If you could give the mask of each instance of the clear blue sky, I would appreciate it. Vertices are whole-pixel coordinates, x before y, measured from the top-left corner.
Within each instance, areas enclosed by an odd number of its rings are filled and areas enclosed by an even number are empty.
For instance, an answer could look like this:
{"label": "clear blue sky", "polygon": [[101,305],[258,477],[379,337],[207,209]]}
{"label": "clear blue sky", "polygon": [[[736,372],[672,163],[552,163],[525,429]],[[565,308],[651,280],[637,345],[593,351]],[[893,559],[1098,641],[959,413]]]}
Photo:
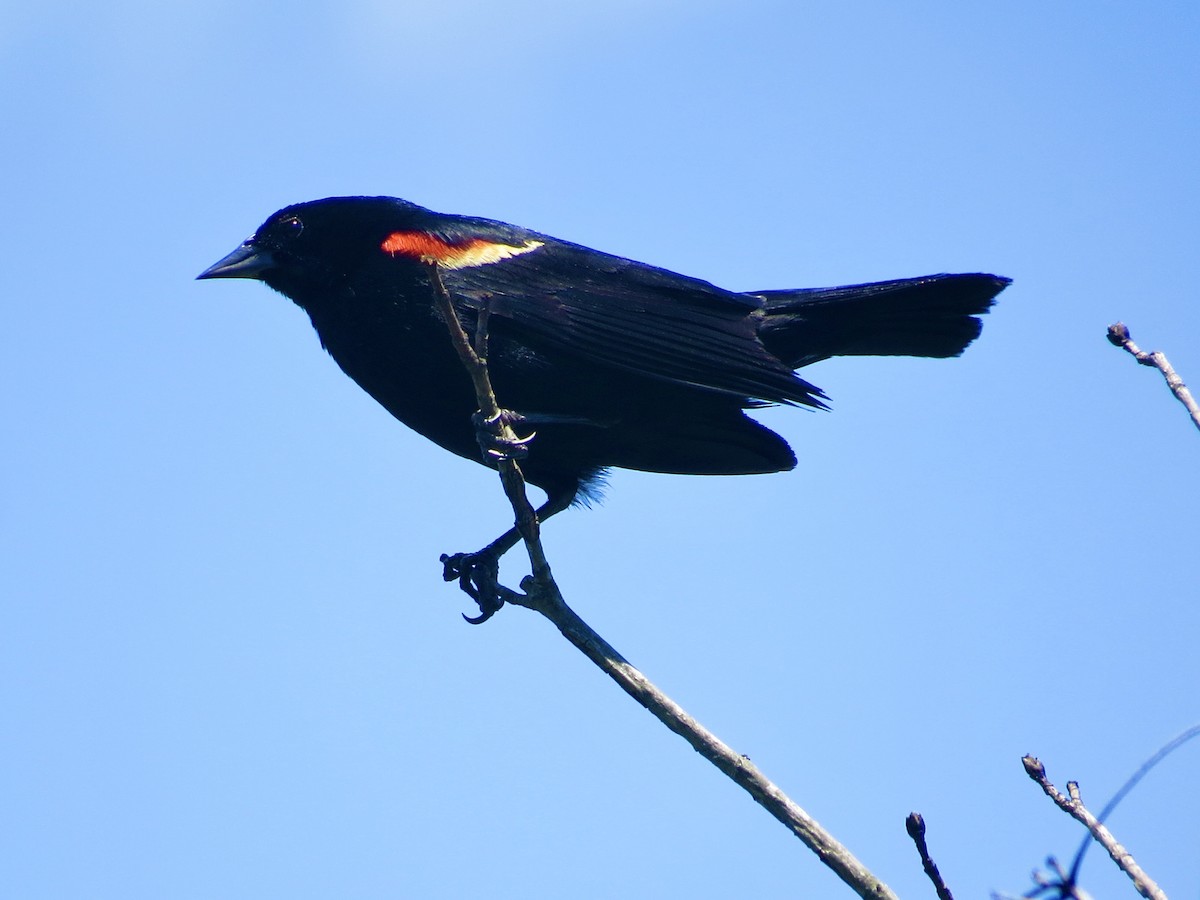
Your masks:
{"label": "clear blue sky", "polygon": [[[615,688],[533,614],[509,609],[481,629],[461,623],[466,598],[440,582],[439,552],[477,548],[508,522],[495,475],[436,449],[389,418],[324,356],[303,313],[257,283],[192,281],[282,204],[334,194],[393,194],[442,210],[495,217],[742,289],[835,284],[948,271],[992,271],[1014,278],[976,345],[959,361],[842,360],[804,371],[833,397],[833,413],[769,410],[761,417],[791,440],[802,462],[790,475],[714,480],[616,472],[604,507],[565,514],[547,529],[547,548],[571,604],[688,709],[759,766],[906,898],[931,896],[902,825],[910,809],[925,813],[938,863],[961,898],[1022,889],[1047,853],[1070,856],[1081,833],[1025,779],[1020,755],[1039,754],[1059,784],[1076,777],[1096,808],[1155,747],[1200,718],[1197,433],[1156,374],[1105,343],[1105,327],[1119,317],[1199,386],[1200,10],[1195,3],[552,2],[117,3],[0,5],[3,296],[0,689],[0,893],[12,898],[840,897],[848,892],[780,826]],[[1113,830],[1175,897],[1200,890],[1200,744],[1167,760],[1113,817]],[[1097,896],[1133,896],[1109,861],[1093,850],[1084,882]]]}

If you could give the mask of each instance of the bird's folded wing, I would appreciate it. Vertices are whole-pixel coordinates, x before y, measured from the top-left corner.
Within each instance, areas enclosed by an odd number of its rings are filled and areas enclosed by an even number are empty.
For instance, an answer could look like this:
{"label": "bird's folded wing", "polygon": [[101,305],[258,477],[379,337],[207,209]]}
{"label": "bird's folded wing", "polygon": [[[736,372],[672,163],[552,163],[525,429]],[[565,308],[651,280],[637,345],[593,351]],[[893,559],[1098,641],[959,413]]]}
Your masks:
{"label": "bird's folded wing", "polygon": [[538,235],[538,249],[488,263],[445,271],[444,278],[456,300],[474,307],[487,303],[491,316],[504,318],[508,331],[531,346],[579,356],[601,364],[679,384],[753,400],[822,406],[820,390],[800,379],[765,349],[757,336],[762,300],[722,290],[707,282]]}

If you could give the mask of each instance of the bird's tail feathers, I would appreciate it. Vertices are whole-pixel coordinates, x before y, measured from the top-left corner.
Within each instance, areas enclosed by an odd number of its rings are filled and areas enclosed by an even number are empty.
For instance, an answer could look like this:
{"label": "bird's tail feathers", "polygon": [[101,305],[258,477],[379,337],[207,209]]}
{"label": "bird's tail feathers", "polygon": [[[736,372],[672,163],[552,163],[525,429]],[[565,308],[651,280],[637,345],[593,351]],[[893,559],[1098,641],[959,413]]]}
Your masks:
{"label": "bird's tail feathers", "polygon": [[828,288],[751,292],[764,301],[765,320],[758,333],[769,351],[795,369],[829,357],[859,355],[882,356],[957,357],[979,334],[982,326],[976,316],[987,312],[997,295],[1011,280],[990,274],[941,274],[915,278]]}

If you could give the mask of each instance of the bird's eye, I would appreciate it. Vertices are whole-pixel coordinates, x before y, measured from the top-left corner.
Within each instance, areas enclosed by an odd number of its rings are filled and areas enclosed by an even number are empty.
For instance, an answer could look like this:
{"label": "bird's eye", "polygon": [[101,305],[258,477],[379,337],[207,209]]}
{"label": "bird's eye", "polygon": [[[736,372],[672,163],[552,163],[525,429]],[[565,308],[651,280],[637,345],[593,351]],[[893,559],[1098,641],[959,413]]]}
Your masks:
{"label": "bird's eye", "polygon": [[298,237],[302,233],[304,226],[301,220],[297,216],[292,216],[282,221],[279,227],[280,233],[284,236],[290,238]]}

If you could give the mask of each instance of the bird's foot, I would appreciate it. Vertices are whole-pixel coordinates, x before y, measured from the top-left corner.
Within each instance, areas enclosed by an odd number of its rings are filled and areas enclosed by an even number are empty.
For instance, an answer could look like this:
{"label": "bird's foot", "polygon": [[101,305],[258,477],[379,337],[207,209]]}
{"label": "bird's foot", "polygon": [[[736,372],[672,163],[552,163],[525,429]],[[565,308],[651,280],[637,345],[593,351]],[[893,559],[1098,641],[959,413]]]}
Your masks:
{"label": "bird's foot", "polygon": [[517,460],[525,458],[529,451],[529,446],[537,432],[531,432],[528,436],[514,439],[507,439],[503,436],[506,428],[526,422],[525,416],[509,410],[500,410],[495,416],[487,417],[480,411],[475,412],[472,417],[476,432],[476,438],[487,459],[498,461],[504,459]]}
{"label": "bird's foot", "polygon": [[472,598],[480,608],[480,615],[473,617],[462,615],[468,623],[479,625],[488,620],[505,604],[500,596],[498,580],[499,560],[495,554],[484,551],[475,553],[442,554],[440,560],[443,565],[443,577],[446,582],[458,581],[460,588]]}

